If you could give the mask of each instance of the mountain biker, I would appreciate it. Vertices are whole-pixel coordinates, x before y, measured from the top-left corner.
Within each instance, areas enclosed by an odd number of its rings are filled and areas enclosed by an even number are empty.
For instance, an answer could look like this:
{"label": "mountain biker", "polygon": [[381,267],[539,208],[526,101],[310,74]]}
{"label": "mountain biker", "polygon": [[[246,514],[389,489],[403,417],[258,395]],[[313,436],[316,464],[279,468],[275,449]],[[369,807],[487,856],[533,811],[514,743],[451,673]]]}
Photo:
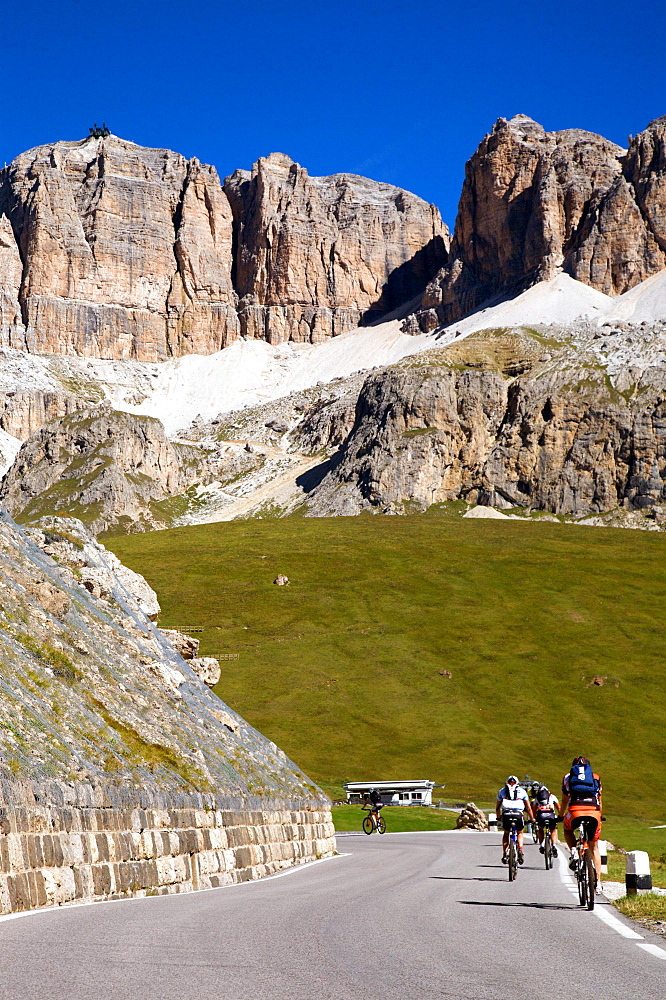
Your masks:
{"label": "mountain biker", "polygon": [[370,813],[375,815],[375,820],[377,820],[379,816],[379,812],[383,807],[380,791],[375,788],[365,794],[364,799],[363,806],[369,808]]}
{"label": "mountain biker", "polygon": [[496,807],[496,815],[502,817],[503,827],[504,832],[502,842],[502,863],[508,864],[508,851],[510,830],[512,821],[517,819],[518,862],[521,866],[524,862],[523,845],[524,811],[526,809],[530,818],[534,822],[534,815],[525,789],[520,786],[516,775],[510,775],[506,780],[505,784],[498,792]]}
{"label": "mountain biker", "polygon": [[575,757],[569,773],[564,776],[562,786],[562,797],[561,811],[564,816],[564,834],[566,842],[570,849],[569,867],[574,871],[576,867],[575,838],[574,831],[584,817],[590,817],[595,820],[596,825],[592,839],[591,849],[597,876],[597,883],[600,884],[601,866],[598,842],[600,836],[602,821],[602,788],[599,775],[593,772],[590,762],[586,757]]}
{"label": "mountain biker", "polygon": [[550,792],[546,785],[542,784],[536,792],[534,797],[533,808],[535,812],[538,829],[539,851],[543,854],[546,848],[545,829],[549,829],[549,848],[553,858],[557,857],[557,833],[556,816],[560,811],[560,805],[556,796]]}

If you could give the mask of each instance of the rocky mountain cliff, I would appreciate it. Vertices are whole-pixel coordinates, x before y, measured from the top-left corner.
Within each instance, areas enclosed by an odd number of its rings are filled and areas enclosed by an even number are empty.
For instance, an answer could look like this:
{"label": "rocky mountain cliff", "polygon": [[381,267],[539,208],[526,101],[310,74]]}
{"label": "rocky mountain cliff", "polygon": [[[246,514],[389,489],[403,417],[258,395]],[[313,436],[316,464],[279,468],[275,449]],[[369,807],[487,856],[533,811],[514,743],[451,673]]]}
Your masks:
{"label": "rocky mountain cliff", "polygon": [[235,263],[235,287],[240,297],[239,312],[242,334],[276,343],[289,339],[316,343],[384,315],[417,295],[447,257],[449,236],[437,209],[406,191],[350,174],[311,178],[305,169],[278,152],[258,161],[250,172],[240,170],[227,179],[224,186],[236,219],[238,248]]}
{"label": "rocky mountain cliff", "polygon": [[191,353],[212,354],[242,334],[280,340],[316,341],[354,327],[367,315],[380,315],[415,295],[445,261],[449,235],[435,208],[399,189],[350,175],[310,179],[306,171],[279,153],[256,163],[251,175],[239,170],[222,188],[215,169],[167,150],[149,149],[111,136],[42,146],[22,154],[0,173],[0,344],[30,351],[150,361]]}
{"label": "rocky mountain cliff", "polygon": [[623,149],[592,133],[576,129],[549,133],[527,116],[519,115],[509,121],[500,118],[467,164],[449,262],[427,287],[415,316],[406,322],[408,330],[428,330],[459,319],[498,294],[514,294],[536,281],[548,279],[561,269],[578,280],[611,295],[620,294],[666,266],[666,117],[655,120]]}

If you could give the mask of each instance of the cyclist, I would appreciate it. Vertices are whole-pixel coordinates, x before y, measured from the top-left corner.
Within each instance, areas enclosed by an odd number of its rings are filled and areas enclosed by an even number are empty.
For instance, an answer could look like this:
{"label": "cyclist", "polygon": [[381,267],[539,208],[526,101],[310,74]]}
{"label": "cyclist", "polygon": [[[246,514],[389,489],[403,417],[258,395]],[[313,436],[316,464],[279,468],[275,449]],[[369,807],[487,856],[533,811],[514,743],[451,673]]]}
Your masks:
{"label": "cyclist", "polygon": [[546,785],[542,784],[536,792],[533,803],[538,829],[539,850],[543,855],[546,847],[545,829],[549,830],[548,848],[553,858],[557,857],[557,833],[556,816],[560,811],[560,805],[556,796],[550,792]]}
{"label": "cyclist", "polygon": [[508,856],[509,837],[512,821],[517,820],[518,862],[521,866],[524,862],[523,845],[524,809],[528,812],[529,818],[534,822],[534,815],[526,791],[518,782],[518,778],[514,775],[510,775],[506,780],[505,784],[498,792],[496,807],[496,815],[502,817],[503,826],[502,855],[502,863],[508,864]]}
{"label": "cyclist", "polygon": [[375,824],[379,817],[379,811],[384,807],[381,799],[381,795],[378,789],[372,789],[365,794],[363,807],[369,809],[370,814],[375,816]]}
{"label": "cyclist", "polygon": [[601,866],[598,842],[601,833],[602,817],[602,788],[599,775],[593,772],[590,762],[586,757],[575,757],[569,773],[564,776],[562,786],[562,797],[561,811],[564,815],[564,834],[566,842],[570,849],[569,867],[574,871],[576,867],[575,838],[574,831],[583,817],[591,817],[596,823],[591,847],[597,878],[597,883],[600,884]]}

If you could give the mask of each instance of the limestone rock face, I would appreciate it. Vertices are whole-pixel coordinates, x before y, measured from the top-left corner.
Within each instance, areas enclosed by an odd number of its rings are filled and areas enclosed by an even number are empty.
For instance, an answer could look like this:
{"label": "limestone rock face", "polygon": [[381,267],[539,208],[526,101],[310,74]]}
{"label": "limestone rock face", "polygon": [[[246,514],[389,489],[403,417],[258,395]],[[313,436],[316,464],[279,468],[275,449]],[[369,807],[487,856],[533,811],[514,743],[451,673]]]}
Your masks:
{"label": "limestone rock face", "polygon": [[181,467],[176,451],[165,435],[161,423],[155,419],[116,412],[107,403],[97,407],[82,409],[64,418],[45,425],[23,444],[15,461],[2,482],[0,496],[9,511],[27,521],[45,514],[63,511],[85,514],[95,532],[127,519],[139,522],[150,520],[150,503],[180,491]]}
{"label": "limestone rock face", "polygon": [[70,414],[83,407],[84,402],[75,396],[57,392],[30,391],[6,392],[0,391],[0,428],[23,441],[42,426],[52,420]]}
{"label": "limestone rock face", "polygon": [[326,177],[309,177],[307,170],[283,154],[276,153],[257,161],[251,172],[239,170],[225,181],[225,190],[233,209],[237,229],[236,288],[240,297],[239,310],[242,334],[276,343],[287,340],[316,343],[388,312],[417,295],[447,258],[449,236],[437,209],[404,190],[354,175],[342,174]]}
{"label": "limestone rock face", "polygon": [[549,133],[525,115],[519,115],[509,121],[500,118],[468,162],[449,261],[427,288],[416,319],[407,328],[426,330],[461,318],[497,294],[512,294],[537,281],[551,278],[560,267],[580,281],[611,295],[620,294],[666,266],[666,156],[664,146],[666,119],[657,120],[631,142],[628,152],[598,135],[575,129]]}
{"label": "limestone rock face", "polygon": [[198,656],[200,641],[186,634],[174,629],[159,629],[172,644],[179,654],[186,660],[191,660]]}
{"label": "limestone rock face", "polygon": [[[74,902],[210,888],[272,874],[292,864],[332,855],[336,845],[327,797],[269,740],[263,737],[207,688],[150,620],[114,570],[110,557],[77,520],[52,518],[22,532],[5,514],[0,520],[0,561],[2,584],[0,643],[0,789],[1,793],[0,912],[7,912]],[[112,582],[103,595],[94,595],[79,581],[79,567],[100,559]],[[70,551],[72,567],[60,558]]]}
{"label": "limestone rock face", "polygon": [[350,175],[316,178],[279,153],[258,161],[252,172],[237,171],[222,188],[215,169],[167,150],[148,149],[112,136],[44,145],[20,155],[0,176],[0,344],[33,352],[154,361],[190,353],[211,354],[243,335],[279,340],[318,341],[355,327],[363,319],[379,316],[417,294],[447,259],[448,233],[435,208],[401,189]]}
{"label": "limestone rock face", "polygon": [[[88,592],[103,599],[111,599],[120,589],[124,598],[134,610],[154,620],[160,612],[160,605],[156,594],[144,577],[122,564],[115,554],[105,548],[78,519],[50,515],[40,519],[38,525],[25,529],[24,533],[52,559],[56,560],[58,564],[76,571],[78,580]],[[42,587],[41,601],[45,604]]]}
{"label": "limestone rock face", "polygon": [[19,290],[21,285],[23,266],[12,228],[8,218],[0,212],[0,343],[19,349],[24,349],[26,345],[19,296]]}
{"label": "limestone rock face", "polygon": [[189,665],[202,682],[212,689],[219,682],[221,674],[221,668],[219,662],[216,658],[208,656],[202,657],[194,657],[189,661]]}
{"label": "limestone rock face", "polygon": [[368,376],[358,401],[354,426],[328,472],[307,500],[311,515],[354,514],[367,509],[400,514],[407,505],[425,509],[431,504],[460,498],[498,508],[516,506],[571,515],[610,510],[622,505],[638,509],[666,500],[666,375],[662,366],[612,380],[594,358],[567,353],[565,345],[542,357],[543,343],[527,331],[508,333],[502,330],[479,333],[452,347],[412,358]]}
{"label": "limestone rock face", "polygon": [[[25,344],[32,352],[88,355],[98,357],[161,360],[172,354],[213,352],[237,336],[236,298],[231,279],[232,215],[214,169],[166,150],[147,149],[111,136],[38,147],[19,156],[3,174],[0,189],[0,254],[10,262],[9,290],[1,292],[3,343],[24,347],[10,320],[15,298],[20,302]],[[17,241],[23,274],[16,283]]]}

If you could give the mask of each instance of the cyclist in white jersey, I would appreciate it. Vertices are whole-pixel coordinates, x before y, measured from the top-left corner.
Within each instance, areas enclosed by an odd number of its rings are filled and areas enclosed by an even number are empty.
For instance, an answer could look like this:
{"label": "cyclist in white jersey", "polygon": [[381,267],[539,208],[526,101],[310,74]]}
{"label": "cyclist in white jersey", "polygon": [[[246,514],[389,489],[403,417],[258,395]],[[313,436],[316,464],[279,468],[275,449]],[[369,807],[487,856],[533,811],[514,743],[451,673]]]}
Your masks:
{"label": "cyclist in white jersey", "polygon": [[519,784],[516,775],[510,775],[507,779],[506,783],[498,792],[496,807],[496,815],[502,818],[504,833],[502,843],[503,852],[502,863],[508,863],[508,850],[510,830],[513,822],[517,824],[518,858],[518,863],[522,865],[524,861],[523,846],[524,810],[526,810],[530,818],[534,823],[534,816],[527,792]]}

